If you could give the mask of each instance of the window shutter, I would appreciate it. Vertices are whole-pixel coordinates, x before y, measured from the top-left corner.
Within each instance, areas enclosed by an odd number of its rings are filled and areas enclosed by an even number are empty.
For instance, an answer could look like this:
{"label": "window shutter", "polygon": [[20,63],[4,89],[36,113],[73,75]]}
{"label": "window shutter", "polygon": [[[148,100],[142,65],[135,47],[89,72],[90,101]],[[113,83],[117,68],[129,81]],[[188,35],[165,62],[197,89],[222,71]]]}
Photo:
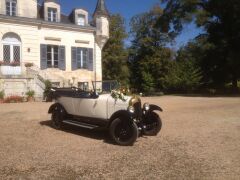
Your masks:
{"label": "window shutter", "polygon": [[47,69],[47,45],[41,44],[40,47],[40,57],[41,55],[40,60],[40,64],[41,70]]}
{"label": "window shutter", "polygon": [[71,51],[72,55],[72,71],[77,70],[77,48],[76,47],[72,47]]}
{"label": "window shutter", "polygon": [[59,46],[59,53],[58,51],[59,55],[58,58],[59,56],[59,64],[58,65],[59,69],[64,70],[65,72],[66,68],[65,55],[65,46]]}
{"label": "window shutter", "polygon": [[88,66],[88,70],[93,71],[93,49],[91,48],[89,49],[88,50],[88,62],[87,60],[88,64],[87,62]]}
{"label": "window shutter", "polygon": [[89,60],[88,48],[84,48],[82,49],[83,55],[83,67],[84,69],[88,69],[88,58]]}

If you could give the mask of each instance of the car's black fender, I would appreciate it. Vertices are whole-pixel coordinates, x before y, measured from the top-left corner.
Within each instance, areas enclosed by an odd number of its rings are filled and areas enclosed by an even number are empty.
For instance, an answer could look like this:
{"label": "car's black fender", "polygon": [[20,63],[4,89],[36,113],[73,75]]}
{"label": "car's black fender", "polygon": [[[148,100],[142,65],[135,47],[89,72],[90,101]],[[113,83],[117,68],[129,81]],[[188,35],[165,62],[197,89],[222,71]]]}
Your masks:
{"label": "car's black fender", "polygon": [[156,105],[151,104],[149,105],[150,107],[149,111],[151,112],[154,111],[158,111],[162,112],[164,110],[162,108]]}
{"label": "car's black fender", "polygon": [[120,110],[116,112],[111,116],[110,120],[109,118],[109,122],[108,126],[110,126],[112,122],[112,121],[119,117],[124,117],[127,119],[125,120],[133,121],[133,117],[135,116],[128,111],[126,110]]}
{"label": "car's black fender", "polygon": [[49,114],[53,113],[53,111],[61,108],[64,109],[65,112],[65,108],[59,103],[53,103],[55,104],[51,105],[48,111]]}

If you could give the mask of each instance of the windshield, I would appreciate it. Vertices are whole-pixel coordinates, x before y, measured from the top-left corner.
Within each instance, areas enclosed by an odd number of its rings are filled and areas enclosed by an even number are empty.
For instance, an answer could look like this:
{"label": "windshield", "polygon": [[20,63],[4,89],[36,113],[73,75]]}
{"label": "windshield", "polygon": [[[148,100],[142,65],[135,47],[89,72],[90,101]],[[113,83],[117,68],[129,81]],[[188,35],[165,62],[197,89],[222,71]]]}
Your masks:
{"label": "windshield", "polygon": [[117,81],[93,81],[92,83],[95,91],[102,94],[110,93],[112,90],[117,89],[121,86],[120,85]]}

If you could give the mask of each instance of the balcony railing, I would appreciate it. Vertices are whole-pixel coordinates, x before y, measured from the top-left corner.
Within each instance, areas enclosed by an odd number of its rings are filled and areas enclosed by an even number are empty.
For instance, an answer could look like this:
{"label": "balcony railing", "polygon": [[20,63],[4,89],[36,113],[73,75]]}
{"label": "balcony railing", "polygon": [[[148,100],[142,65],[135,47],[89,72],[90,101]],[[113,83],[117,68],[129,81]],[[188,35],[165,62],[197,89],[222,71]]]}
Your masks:
{"label": "balcony railing", "polygon": [[1,70],[0,74],[5,75],[21,75],[22,71],[22,69],[20,65],[20,62],[18,61],[10,62],[0,61],[0,72]]}

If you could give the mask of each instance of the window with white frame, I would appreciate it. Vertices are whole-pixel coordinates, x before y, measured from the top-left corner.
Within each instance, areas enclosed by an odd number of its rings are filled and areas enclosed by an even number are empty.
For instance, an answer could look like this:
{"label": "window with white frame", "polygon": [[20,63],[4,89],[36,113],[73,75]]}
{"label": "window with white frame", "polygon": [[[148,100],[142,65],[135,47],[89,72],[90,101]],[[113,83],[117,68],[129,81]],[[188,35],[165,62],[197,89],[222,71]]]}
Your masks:
{"label": "window with white frame", "polygon": [[12,16],[16,16],[17,4],[17,0],[6,0],[6,15]]}
{"label": "window with white frame", "polygon": [[77,25],[84,26],[85,26],[86,22],[86,16],[82,14],[78,14],[77,21]]}
{"label": "window with white frame", "polygon": [[47,45],[47,67],[50,68],[58,68],[59,57],[58,53],[59,51],[59,47],[54,45]]}
{"label": "window with white frame", "polygon": [[21,42],[18,37],[14,34],[10,34],[6,36],[5,36],[2,41],[3,59],[4,63],[8,64],[12,63],[10,64],[20,65],[21,53]]}
{"label": "window with white frame", "polygon": [[57,9],[55,8],[48,8],[48,21],[55,22],[57,22]]}
{"label": "window with white frame", "polygon": [[76,56],[77,60],[77,68],[83,69],[87,69],[87,49],[85,48],[77,48],[77,52]]}

